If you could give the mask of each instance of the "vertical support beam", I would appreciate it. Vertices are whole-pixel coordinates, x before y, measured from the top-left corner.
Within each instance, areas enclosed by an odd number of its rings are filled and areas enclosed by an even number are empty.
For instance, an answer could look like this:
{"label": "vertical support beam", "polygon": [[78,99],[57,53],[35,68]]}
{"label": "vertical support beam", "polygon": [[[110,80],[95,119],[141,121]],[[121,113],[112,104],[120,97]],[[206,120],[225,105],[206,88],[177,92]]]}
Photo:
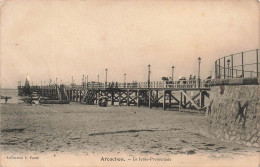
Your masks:
{"label": "vertical support beam", "polygon": [[167,109],[166,108],[166,95],[165,97],[166,93],[164,89],[163,91],[163,110]]}
{"label": "vertical support beam", "polygon": [[224,59],[224,80],[226,76],[226,69],[225,65],[226,61],[225,63],[225,56]]}
{"label": "vertical support beam", "polygon": [[158,90],[156,90],[156,108],[158,108],[159,98]]}
{"label": "vertical support beam", "polygon": [[151,109],[152,108],[151,99],[152,90],[149,90],[149,108]]}
{"label": "vertical support beam", "polygon": [[97,105],[98,103],[99,95],[99,91],[98,90],[94,90],[95,92],[95,101]]}
{"label": "vertical support beam", "polygon": [[136,89],[135,94],[135,98],[136,100],[135,101],[137,105],[137,98],[138,100],[137,91]]}
{"label": "vertical support beam", "polygon": [[139,107],[139,90],[137,90],[137,107]]}
{"label": "vertical support beam", "polygon": [[233,53],[231,56],[231,61],[232,65],[231,70],[232,68],[232,73],[231,74],[233,79],[233,67],[234,69],[233,64]]}
{"label": "vertical support beam", "polygon": [[119,105],[120,107],[121,105],[121,97],[122,93],[120,89],[118,92]]}
{"label": "vertical support beam", "polygon": [[111,90],[111,105],[114,105],[114,92],[115,91]]}
{"label": "vertical support beam", "polygon": [[[186,104],[186,96],[183,96],[183,104],[185,104]],[[187,91],[183,91],[186,93],[187,95]],[[184,105],[184,109],[185,108],[187,107]]]}
{"label": "vertical support beam", "polygon": [[80,90],[80,94],[79,99],[80,97],[80,103],[82,100],[82,90]]}
{"label": "vertical support beam", "polygon": [[217,61],[215,61],[215,78],[216,80],[218,75],[217,74]]}
{"label": "vertical support beam", "polygon": [[244,79],[244,55],[242,51],[242,58],[241,56],[242,60],[242,76]]}
{"label": "vertical support beam", "polygon": [[169,99],[169,107],[171,110],[171,98],[172,94],[171,90],[168,91]]}
{"label": "vertical support beam", "polygon": [[199,107],[202,108],[203,108],[204,102],[204,96],[203,91],[200,91],[200,97],[199,95],[200,102]]}
{"label": "vertical support beam", "polygon": [[127,106],[131,105],[129,103],[129,89],[127,89]]}
{"label": "vertical support beam", "polygon": [[182,97],[183,95],[181,91],[178,92],[180,92],[180,96],[179,107],[179,111],[181,111],[182,107],[182,100],[183,98]]}
{"label": "vertical support beam", "polygon": [[258,49],[256,49],[256,65],[257,73],[257,77],[259,77],[259,68],[258,65],[259,67],[258,56]]}
{"label": "vertical support beam", "polygon": [[218,75],[219,73],[219,79],[221,79],[221,71],[220,64],[220,60],[219,58],[218,68],[220,69],[218,69],[219,71]]}

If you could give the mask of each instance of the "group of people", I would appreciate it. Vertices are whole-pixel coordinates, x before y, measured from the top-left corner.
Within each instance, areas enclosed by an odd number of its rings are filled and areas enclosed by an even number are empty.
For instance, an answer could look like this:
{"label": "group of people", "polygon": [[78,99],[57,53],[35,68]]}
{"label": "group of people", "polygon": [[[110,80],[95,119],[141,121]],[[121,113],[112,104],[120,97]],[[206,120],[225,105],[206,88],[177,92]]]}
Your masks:
{"label": "group of people", "polygon": [[116,83],[112,82],[108,84],[108,87],[111,88],[118,88],[118,82],[114,82]]}

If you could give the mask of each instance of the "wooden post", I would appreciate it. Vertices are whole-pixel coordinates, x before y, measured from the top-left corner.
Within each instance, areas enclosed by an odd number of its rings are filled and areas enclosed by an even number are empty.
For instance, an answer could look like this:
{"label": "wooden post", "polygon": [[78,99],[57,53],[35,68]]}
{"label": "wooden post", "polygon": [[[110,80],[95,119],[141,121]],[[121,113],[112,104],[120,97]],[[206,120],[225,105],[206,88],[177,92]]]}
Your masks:
{"label": "wooden post", "polygon": [[131,105],[129,103],[129,89],[127,89],[127,106]]}
{"label": "wooden post", "polygon": [[119,100],[119,106],[121,106],[121,97],[122,93],[121,95],[122,92],[119,90],[118,94],[119,98],[118,96]]}
{"label": "wooden post", "polygon": [[139,90],[137,90],[137,107],[139,107]]}
{"label": "wooden post", "polygon": [[159,99],[158,90],[156,90],[156,108],[158,108]]}
{"label": "wooden post", "polygon": [[259,77],[259,67],[257,66],[259,66],[258,62],[259,64],[258,59],[258,49],[256,49],[256,65],[257,73],[257,77]]}
{"label": "wooden post", "polygon": [[201,95],[200,108],[203,108],[204,107],[205,99],[205,95],[203,90],[201,93]]}
{"label": "wooden post", "polygon": [[233,74],[233,67],[234,69],[233,64],[233,53],[231,56],[232,68],[231,66],[232,70],[232,73],[231,71],[232,79],[234,77]]}
{"label": "wooden post", "polygon": [[225,65],[226,61],[225,63],[225,56],[224,59],[224,80],[226,76],[226,69]]}
{"label": "wooden post", "polygon": [[76,93],[76,101],[78,101],[78,97],[79,93],[77,88]]}
{"label": "wooden post", "polygon": [[151,109],[152,108],[151,99],[152,90],[149,90],[149,108]]}
{"label": "wooden post", "polygon": [[82,90],[80,90],[79,93],[79,100],[81,103],[81,96]]}
{"label": "wooden post", "polygon": [[165,90],[163,90],[163,110],[167,109],[166,108],[166,107],[165,100],[166,102],[165,95]]}
{"label": "wooden post", "polygon": [[135,92],[135,98],[136,100],[135,101],[137,105],[137,98],[138,100],[137,93],[137,89]]}
{"label": "wooden post", "polygon": [[169,96],[169,107],[171,110],[171,96],[172,94],[170,89],[168,94]]}
{"label": "wooden post", "polygon": [[114,105],[114,91],[112,89],[111,94],[111,105]]}
{"label": "wooden post", "polygon": [[200,91],[200,95],[199,98],[200,102],[199,107],[202,108],[202,91]]}
{"label": "wooden post", "polygon": [[[186,96],[183,96],[183,103],[186,104]],[[183,91],[187,94],[186,92],[188,91]],[[186,108],[186,106],[183,107]]]}
{"label": "wooden post", "polygon": [[180,92],[180,96],[179,107],[179,111],[181,111],[182,107],[182,96],[183,96],[182,92]]}
{"label": "wooden post", "polygon": [[220,58],[219,61],[218,66],[219,70],[218,68],[219,72],[218,75],[219,73],[219,78],[217,79],[221,79],[221,71],[220,62]]}
{"label": "wooden post", "polygon": [[242,78],[244,78],[244,55],[242,51]]}

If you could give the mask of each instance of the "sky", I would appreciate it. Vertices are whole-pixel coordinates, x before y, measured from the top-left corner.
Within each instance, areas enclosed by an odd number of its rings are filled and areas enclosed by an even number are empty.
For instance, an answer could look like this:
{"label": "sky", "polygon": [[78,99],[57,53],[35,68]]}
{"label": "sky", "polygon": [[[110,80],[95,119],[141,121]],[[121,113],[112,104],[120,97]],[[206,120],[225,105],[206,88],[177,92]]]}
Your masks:
{"label": "sky", "polygon": [[181,76],[198,75],[198,57],[201,57],[201,78],[206,78],[210,73],[214,74],[214,63],[216,59],[235,53],[259,48],[259,2],[255,0],[162,0],[158,1],[152,0],[101,0],[97,1],[89,0],[7,0],[2,4],[1,13],[1,42],[0,46],[1,84],[1,88],[16,88],[18,80],[24,84],[26,76],[30,76],[30,83],[39,84],[44,81],[54,80],[57,76],[58,82],[69,83],[72,76],[79,85],[82,80],[82,75],[88,75],[88,81],[97,81],[98,74],[101,82],[105,82],[105,69],[108,68],[108,81],[114,81],[123,82],[125,72],[127,82],[136,81],[147,81],[148,65],[151,64],[151,81],[160,81],[162,76],[170,77],[174,65],[174,80]]}

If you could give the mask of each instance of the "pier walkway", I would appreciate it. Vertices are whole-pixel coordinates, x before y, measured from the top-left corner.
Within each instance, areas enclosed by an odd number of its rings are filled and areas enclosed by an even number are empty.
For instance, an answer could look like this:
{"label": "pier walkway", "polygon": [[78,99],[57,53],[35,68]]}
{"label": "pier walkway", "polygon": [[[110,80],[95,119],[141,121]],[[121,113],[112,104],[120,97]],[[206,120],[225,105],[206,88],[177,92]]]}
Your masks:
{"label": "pier walkway", "polygon": [[[150,108],[155,107],[163,107],[164,110],[168,108],[176,107],[180,110],[184,108],[195,109],[200,110],[204,108],[205,104],[206,98],[209,98],[209,94],[210,88],[207,80],[197,80],[181,80],[172,82],[172,81],[144,82],[119,83],[115,82],[106,82],[108,83],[94,82],[82,83],[82,85],[59,85],[57,84],[45,86],[31,86],[30,90],[35,93],[39,96],[47,99],[60,100],[68,100],[72,102],[78,102],[83,104],[87,104],[91,105],[98,104],[98,100],[102,97],[106,97],[111,105],[124,105],[128,106],[133,105],[138,106],[146,106]],[[19,95],[22,95],[24,87],[18,85]]]}

